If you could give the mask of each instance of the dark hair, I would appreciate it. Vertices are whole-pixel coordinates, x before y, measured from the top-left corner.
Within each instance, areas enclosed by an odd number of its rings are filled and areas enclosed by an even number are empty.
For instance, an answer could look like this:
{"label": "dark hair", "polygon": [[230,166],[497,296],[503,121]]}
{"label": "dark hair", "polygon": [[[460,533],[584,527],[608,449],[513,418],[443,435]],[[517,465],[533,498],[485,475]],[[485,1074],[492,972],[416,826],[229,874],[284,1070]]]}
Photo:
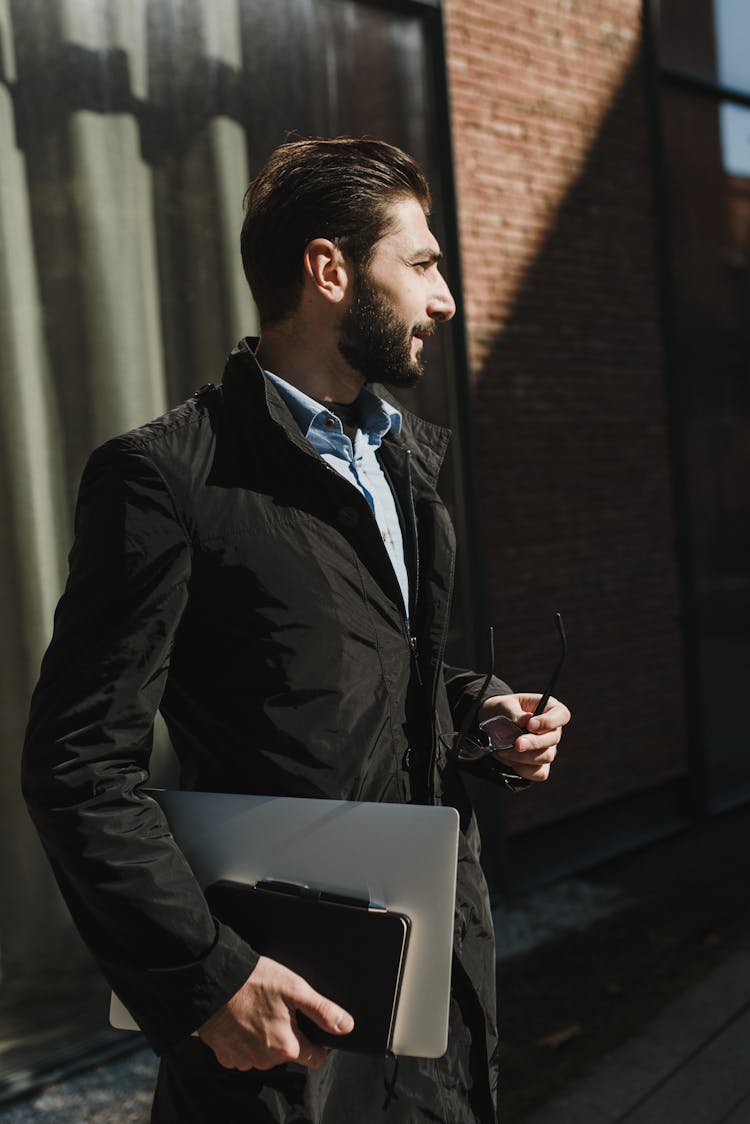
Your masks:
{"label": "dark hair", "polygon": [[430,191],[423,173],[414,160],[399,148],[378,140],[343,137],[334,139],[307,139],[288,142],[277,148],[249,187],[244,198],[245,214],[241,236],[243,268],[264,325],[284,318],[296,309],[302,288],[302,257],[305,247],[316,237],[329,238],[358,269],[367,266],[376,242],[389,231],[388,209],[397,198],[415,197],[428,215],[431,207]]}

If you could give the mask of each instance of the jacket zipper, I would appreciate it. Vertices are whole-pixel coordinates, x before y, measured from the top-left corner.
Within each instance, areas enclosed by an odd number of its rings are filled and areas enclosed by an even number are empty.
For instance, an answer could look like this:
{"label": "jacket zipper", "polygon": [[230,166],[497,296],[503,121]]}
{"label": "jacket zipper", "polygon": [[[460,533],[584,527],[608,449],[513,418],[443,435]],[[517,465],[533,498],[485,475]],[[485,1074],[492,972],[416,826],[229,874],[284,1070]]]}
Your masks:
{"label": "jacket zipper", "polygon": [[405,461],[407,493],[409,501],[408,510],[404,513],[404,517],[409,520],[408,530],[413,542],[414,554],[414,590],[410,597],[414,613],[416,612],[419,596],[419,579],[420,567],[418,534],[414,504],[412,485],[411,462],[411,449],[407,447]]}
{"label": "jacket zipper", "polygon": [[[427,782],[429,802],[435,804],[435,777],[438,739],[436,709],[438,682],[446,646],[450,612],[447,612],[443,624],[441,636],[437,654],[435,673],[433,679],[431,702],[431,743]],[[454,549],[451,559],[448,587],[447,605],[450,606],[452,599],[455,571],[455,562],[456,558]]]}
{"label": "jacket zipper", "polygon": [[[407,493],[409,497],[409,510],[403,514],[409,521],[409,532],[412,538],[414,549],[414,590],[410,594],[409,599],[415,613],[419,591],[419,551],[412,491],[411,468],[411,450],[407,448],[405,461]],[[418,640],[411,632],[411,615],[407,607],[403,606],[401,613],[404,634],[411,654],[413,667],[419,687],[425,687],[419,664]],[[340,479],[340,474],[322,458],[319,458],[327,471]],[[360,497],[366,505],[368,513],[373,515],[366,501],[359,492]]]}
{"label": "jacket zipper", "polygon": [[[419,663],[418,639],[411,631],[414,615],[416,615],[419,593],[419,547],[412,487],[411,466],[411,451],[407,446],[405,462],[406,492],[408,499],[408,509],[404,513],[404,519],[409,521],[408,531],[412,540],[414,552],[414,589],[410,591],[411,612],[408,616],[407,639],[411,652],[413,666],[419,688],[424,688],[424,684]],[[404,617],[405,627],[407,624],[407,613]]]}
{"label": "jacket zipper", "polygon": [[419,660],[417,638],[409,633],[408,629],[405,629],[407,640],[411,653],[413,665],[418,685],[423,689],[424,683],[421,675],[421,671],[419,665]]}
{"label": "jacket zipper", "polygon": [[[411,478],[411,450],[406,448],[407,457],[405,461],[407,490],[409,501],[409,508],[405,516],[410,522],[409,528],[414,546],[414,593],[410,597],[415,613],[419,589],[419,553]],[[407,606],[402,606],[401,613],[403,631],[410,653],[411,662],[418,686],[423,689],[425,685],[419,663],[418,638],[411,633],[411,618]],[[430,754],[426,779],[427,789],[430,803],[434,803],[434,774],[436,755],[436,733],[434,712],[437,690],[437,673],[433,682],[431,728],[432,732]],[[438,668],[441,662],[447,636],[448,620],[446,615],[440,642]],[[340,474],[319,455],[313,451],[312,456],[321,463],[328,472],[341,479]],[[449,578],[449,591],[452,592],[455,558],[451,561],[451,570]],[[359,497],[372,516],[369,506],[360,492]]]}

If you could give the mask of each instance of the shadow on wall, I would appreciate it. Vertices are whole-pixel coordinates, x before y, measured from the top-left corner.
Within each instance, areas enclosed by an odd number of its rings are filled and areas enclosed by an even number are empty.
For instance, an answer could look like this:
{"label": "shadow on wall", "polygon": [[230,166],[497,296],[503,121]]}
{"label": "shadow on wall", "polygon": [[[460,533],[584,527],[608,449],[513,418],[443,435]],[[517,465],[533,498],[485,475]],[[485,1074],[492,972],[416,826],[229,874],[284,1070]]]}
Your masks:
{"label": "shadow on wall", "polygon": [[555,659],[554,610],[563,612],[571,652],[557,691],[575,714],[552,781],[539,792],[505,802],[506,821],[510,832],[561,818],[614,797],[656,785],[685,771],[683,679],[666,403],[655,254],[656,245],[644,65],[638,58],[618,93],[577,178],[560,207],[552,229],[529,270],[478,377],[475,404],[491,617],[496,624],[497,670],[518,687],[539,690]]}

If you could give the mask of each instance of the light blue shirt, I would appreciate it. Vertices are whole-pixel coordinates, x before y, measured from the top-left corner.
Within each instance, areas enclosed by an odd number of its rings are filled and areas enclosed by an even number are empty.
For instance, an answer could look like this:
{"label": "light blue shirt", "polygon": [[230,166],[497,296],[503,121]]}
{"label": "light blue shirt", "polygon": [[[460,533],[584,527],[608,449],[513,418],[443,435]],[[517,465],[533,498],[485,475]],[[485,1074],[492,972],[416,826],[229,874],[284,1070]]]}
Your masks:
{"label": "light blue shirt", "polygon": [[375,518],[400,587],[407,619],[409,602],[409,582],[400,523],[391,488],[376,456],[382,440],[390,430],[397,434],[401,428],[401,413],[366,387],[360,392],[361,426],[356,432],[354,446],[343,430],[341,420],[324,406],[270,371],[266,373],[281,395],[306,439],[324,460],[363,495]]}

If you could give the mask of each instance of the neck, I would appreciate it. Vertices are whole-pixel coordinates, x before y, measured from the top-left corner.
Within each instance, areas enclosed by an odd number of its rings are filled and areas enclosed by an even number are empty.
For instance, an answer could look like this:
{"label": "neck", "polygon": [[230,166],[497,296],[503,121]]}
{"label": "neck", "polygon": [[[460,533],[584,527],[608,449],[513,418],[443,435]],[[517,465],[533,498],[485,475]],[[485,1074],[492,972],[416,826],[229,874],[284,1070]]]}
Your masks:
{"label": "neck", "polygon": [[364,378],[348,365],[338,350],[335,338],[325,339],[315,338],[314,332],[304,335],[291,324],[280,324],[263,329],[255,357],[263,368],[271,371],[315,400],[322,403],[334,402],[346,404],[355,401],[364,385]]}

